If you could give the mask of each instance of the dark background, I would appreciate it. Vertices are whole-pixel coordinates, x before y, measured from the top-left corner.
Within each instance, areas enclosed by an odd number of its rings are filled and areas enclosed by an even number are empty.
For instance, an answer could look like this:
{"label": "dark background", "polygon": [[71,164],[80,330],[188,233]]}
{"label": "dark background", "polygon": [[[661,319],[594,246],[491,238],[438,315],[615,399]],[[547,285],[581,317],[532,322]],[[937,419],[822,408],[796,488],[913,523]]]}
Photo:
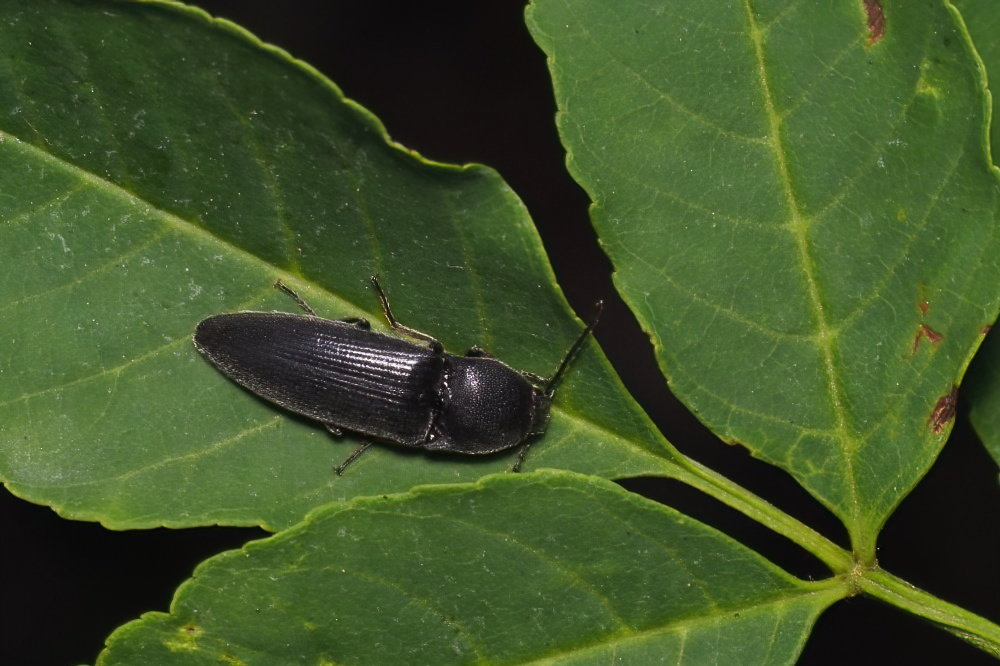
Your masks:
{"label": "dark background", "polygon": [[[243,0],[203,0],[198,4],[213,14],[234,20],[265,40],[312,64],[383,121],[394,139],[432,159],[449,162],[478,162],[494,166],[528,205],[569,302],[586,318],[598,297],[609,303],[596,335],[631,391],[675,445],[844,544],[844,533],[837,521],[781,471],[752,459],[743,449],[722,444],[671,395],[655,365],[650,344],[612,290],[609,265],[587,223],[588,198],[568,176],[554,124],[554,102],[544,58],[524,27],[522,2],[490,0],[332,2]],[[93,661],[112,629],[148,610],[167,610],[174,590],[204,558],[264,535],[260,530],[217,528],[112,532],[94,524],[62,520],[47,508],[28,504],[0,490],[0,529],[5,536],[0,565],[0,664],[61,665]],[[890,519],[879,541],[881,564],[889,571],[946,600],[993,618],[1000,616],[1000,532],[995,525],[1000,509],[996,467],[969,428],[964,403],[950,441],[929,474]],[[856,598],[837,603],[820,618],[802,656],[801,664],[882,663],[994,664],[985,654],[913,616],[871,600]],[[626,487],[665,502],[727,532],[799,576],[817,578],[827,575],[822,565],[777,535],[693,490],[670,481],[641,479],[624,482]]]}

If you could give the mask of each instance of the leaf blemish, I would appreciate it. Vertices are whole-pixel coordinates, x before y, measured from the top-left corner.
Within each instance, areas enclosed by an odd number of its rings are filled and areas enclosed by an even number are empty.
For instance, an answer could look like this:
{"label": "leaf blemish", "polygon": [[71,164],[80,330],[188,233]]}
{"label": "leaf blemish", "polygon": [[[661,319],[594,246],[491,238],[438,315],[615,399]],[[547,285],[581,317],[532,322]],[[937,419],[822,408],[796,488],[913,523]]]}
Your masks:
{"label": "leaf blemish", "polygon": [[869,45],[873,45],[880,41],[884,34],[885,30],[885,18],[882,6],[879,0],[863,0],[863,4],[867,19],[867,25],[869,33],[869,37],[868,41]]}
{"label": "leaf blemish", "polygon": [[940,434],[944,430],[948,423],[954,419],[957,411],[958,387],[954,385],[950,392],[938,399],[930,418],[930,424],[935,434]]}
{"label": "leaf blemish", "polygon": [[913,344],[913,353],[916,353],[919,347],[921,339],[925,337],[931,342],[933,346],[937,347],[943,338],[943,335],[939,333],[929,326],[925,324],[921,324],[915,336]]}

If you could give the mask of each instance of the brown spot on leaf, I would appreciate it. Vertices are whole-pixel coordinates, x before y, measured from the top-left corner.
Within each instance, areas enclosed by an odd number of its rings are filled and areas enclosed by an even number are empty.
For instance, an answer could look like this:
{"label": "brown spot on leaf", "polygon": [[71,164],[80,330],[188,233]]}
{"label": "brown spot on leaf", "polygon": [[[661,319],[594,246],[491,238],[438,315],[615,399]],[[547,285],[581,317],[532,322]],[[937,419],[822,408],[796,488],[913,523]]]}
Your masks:
{"label": "brown spot on leaf", "polygon": [[916,353],[919,347],[922,338],[926,338],[931,342],[933,346],[937,347],[943,338],[943,335],[939,333],[929,326],[925,324],[921,324],[915,336],[913,344],[913,353]]}
{"label": "brown spot on leaf", "polygon": [[992,329],[992,325],[985,325],[982,329],[981,333],[984,337],[989,334]]}
{"label": "brown spot on leaf", "polygon": [[926,300],[921,300],[918,304],[918,309],[920,310],[921,314],[925,315],[929,312],[930,307]]}
{"label": "brown spot on leaf", "polygon": [[886,22],[882,6],[880,0],[863,0],[863,4],[867,18],[867,25],[869,33],[868,44],[872,45],[878,42],[884,35]]}
{"label": "brown spot on leaf", "polygon": [[930,418],[930,424],[935,434],[940,434],[945,428],[955,417],[957,409],[958,397],[958,386],[953,386],[951,391],[947,394],[938,399]]}

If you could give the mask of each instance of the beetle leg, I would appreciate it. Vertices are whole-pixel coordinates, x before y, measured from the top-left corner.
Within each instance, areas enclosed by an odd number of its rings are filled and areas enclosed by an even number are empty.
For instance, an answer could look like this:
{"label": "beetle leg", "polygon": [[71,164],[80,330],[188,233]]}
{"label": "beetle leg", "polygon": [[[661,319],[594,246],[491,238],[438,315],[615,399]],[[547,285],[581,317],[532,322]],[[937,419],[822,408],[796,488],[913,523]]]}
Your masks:
{"label": "beetle leg", "polygon": [[343,430],[335,425],[326,422],[325,426],[328,431],[335,436],[339,436],[343,435]]}
{"label": "beetle leg", "polygon": [[[276,280],[274,286],[284,292],[296,302],[304,311],[313,316],[318,316],[316,312],[295,292],[289,287],[279,280]],[[337,320],[357,327],[364,330],[370,330],[370,324],[367,319],[360,317],[351,317]]]}
{"label": "beetle leg", "polygon": [[398,322],[391,311],[387,297],[378,280],[378,275],[371,275],[371,281],[376,291],[385,316],[390,326],[394,329],[410,337],[428,342],[431,348],[435,353],[439,353],[443,352],[443,347],[437,340],[428,335],[403,325]]}
{"label": "beetle leg", "polygon": [[274,286],[282,291],[292,298],[299,306],[309,314],[313,316],[318,316],[314,310],[296,293],[289,287],[279,280],[274,283]]}
{"label": "beetle leg", "polygon": [[352,325],[364,330],[370,330],[371,325],[367,319],[358,317],[351,317],[353,318],[348,318],[337,320],[338,321]]}
{"label": "beetle leg", "polygon": [[368,449],[373,443],[366,441],[360,444],[342,463],[334,468],[334,471],[337,476],[341,476],[344,470]]}
{"label": "beetle leg", "polygon": [[473,346],[466,352],[466,357],[475,358],[496,358],[486,351],[481,348],[477,346]]}
{"label": "beetle leg", "polygon": [[516,473],[520,472],[522,466],[527,452],[533,442],[533,438],[530,438],[520,446],[516,459],[510,470],[512,473]]}

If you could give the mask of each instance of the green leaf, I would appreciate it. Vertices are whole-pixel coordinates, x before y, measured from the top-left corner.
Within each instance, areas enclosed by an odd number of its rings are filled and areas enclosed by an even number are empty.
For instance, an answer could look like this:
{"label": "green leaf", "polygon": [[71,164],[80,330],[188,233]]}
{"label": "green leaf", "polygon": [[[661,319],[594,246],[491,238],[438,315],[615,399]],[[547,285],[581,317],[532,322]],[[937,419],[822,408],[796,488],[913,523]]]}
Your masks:
{"label": "green leaf", "polygon": [[[0,388],[0,476],[14,493],[73,518],[95,520],[115,528],[213,524],[285,526],[298,522],[309,509],[331,500],[404,490],[418,483],[467,481],[511,465],[510,455],[478,460],[438,459],[381,446],[339,479],[331,471],[356,446],[258,400],[220,375],[193,348],[190,337],[199,319],[221,311],[297,309],[272,283],[281,277],[325,316],[382,318],[367,276],[379,272],[402,322],[436,337],[456,353],[478,344],[518,369],[549,375],[581,328],[562,298],[524,207],[495,172],[479,165],[460,167],[432,163],[388,141],[378,121],[310,67],[201,11],[166,2],[78,2],[1,0],[0,50],[0,258],[9,276],[0,291],[0,337],[5,341]],[[623,389],[592,343],[582,353],[557,395],[550,433],[531,451],[526,466],[564,467],[605,477],[666,472],[671,451]]]}
{"label": "green leaf", "polygon": [[[652,337],[674,392],[720,436],[785,469],[846,523],[859,557],[871,562],[879,526],[933,462],[950,429],[953,390],[998,308],[1000,245],[996,228],[997,184],[984,151],[985,118],[982,74],[953,13],[932,3],[882,2],[724,2],[707,11],[693,3],[609,3],[598,0],[535,0],[529,11],[529,26],[549,57],[571,171],[594,199],[594,223],[616,267],[616,284]],[[865,6],[884,10],[882,29],[865,13]]]}
{"label": "green leaf", "polygon": [[[853,555],[721,476],[675,454],[634,406],[593,344],[585,350],[559,394],[551,430],[527,463],[579,470],[479,477],[507,467],[511,457],[452,461],[381,447],[339,480],[329,472],[353,447],[238,390],[192,351],[189,335],[200,318],[222,310],[295,308],[269,285],[279,277],[326,315],[380,317],[366,276],[379,272],[403,321],[438,337],[454,352],[478,343],[525,371],[550,373],[581,326],[564,305],[523,206],[492,170],[432,163],[389,142],[380,123],[313,70],[229,24],[167,1],[0,0],[0,153],[0,255],[15,278],[0,288],[0,330],[8,344],[0,365],[0,475],[16,492],[72,516],[121,527],[223,523],[293,528],[207,563],[179,592],[171,615],[152,613],[114,633],[103,663],[500,662],[791,662],[819,613],[836,599],[861,592],[921,616],[997,655],[1000,628],[880,570],[872,558],[878,522],[929,463],[948,429],[952,390],[978,337],[970,324],[995,313],[995,184],[982,157],[982,79],[963,31],[929,8],[886,5],[887,24],[865,25],[865,5],[818,7],[819,25],[799,6],[785,4],[776,17],[749,3],[706,15],[661,7],[671,26],[629,4],[547,4],[572,13],[537,31],[556,60],[571,161],[598,199],[600,223],[621,271],[621,285],[661,344],[676,388],[720,432],[785,465],[846,519],[856,542]],[[715,531],[599,479],[640,474],[674,476],[737,508],[818,556],[836,575],[820,583],[801,582]],[[667,83],[647,103],[635,103],[658,75]]]}
{"label": "green leaf", "polygon": [[990,455],[1000,466],[1000,336],[992,333],[986,340],[974,363],[968,384],[971,401],[970,419],[976,431]]}
{"label": "green leaf", "polygon": [[493,475],[475,484],[425,487],[405,495],[357,500],[317,511],[301,525],[205,562],[179,591],[169,614],[149,613],[113,633],[98,664],[289,663],[415,664],[514,663],[543,659],[551,663],[793,663],[818,613],[848,590],[844,583],[807,583],[790,577],[748,549],[704,525],[607,482],[566,472],[547,471],[526,475]]}
{"label": "green leaf", "polygon": [[[987,337],[973,365],[967,392],[971,405],[970,418],[976,431],[995,461],[1000,465],[1000,335],[993,333]],[[992,73],[995,81],[1000,72],[1000,14],[996,10],[996,4],[987,0],[962,0],[955,3],[962,14],[978,52],[988,73]],[[1000,150],[1000,125],[993,110],[991,128],[991,152],[995,163]]]}
{"label": "green leaf", "polygon": [[[954,0],[953,4],[960,12],[976,50],[987,72],[995,75],[1000,69],[1000,14],[995,3],[990,0]],[[996,162],[998,148],[1000,148],[1000,124],[996,123],[995,112],[996,100],[993,101],[994,110],[990,127],[990,139],[992,156]]]}

